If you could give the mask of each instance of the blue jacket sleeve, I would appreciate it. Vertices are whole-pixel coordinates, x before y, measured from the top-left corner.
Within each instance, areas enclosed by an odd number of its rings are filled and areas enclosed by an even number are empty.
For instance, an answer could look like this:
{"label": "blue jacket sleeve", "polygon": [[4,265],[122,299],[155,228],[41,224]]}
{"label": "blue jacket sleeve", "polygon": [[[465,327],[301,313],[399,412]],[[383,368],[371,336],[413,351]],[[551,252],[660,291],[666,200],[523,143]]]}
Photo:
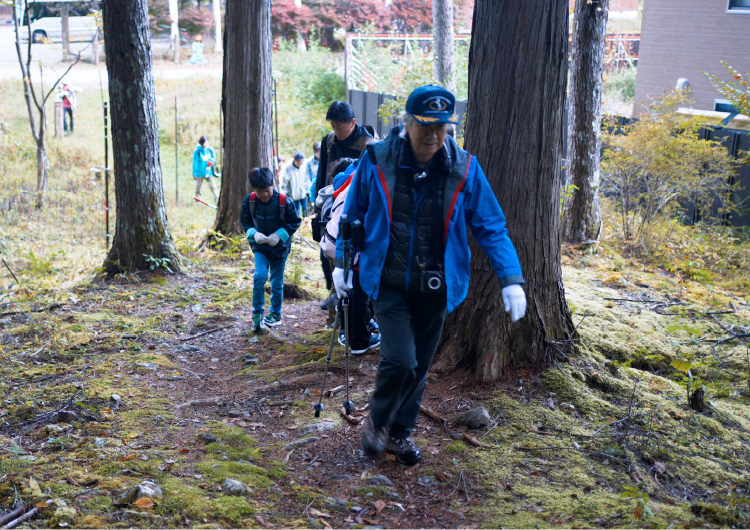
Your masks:
{"label": "blue jacket sleeve", "polygon": [[520,263],[515,249],[509,237],[506,225],[506,219],[494,193],[477,161],[474,157],[471,162],[474,171],[470,171],[464,192],[466,197],[464,204],[466,220],[473,234],[489,258],[502,286],[524,283]]}

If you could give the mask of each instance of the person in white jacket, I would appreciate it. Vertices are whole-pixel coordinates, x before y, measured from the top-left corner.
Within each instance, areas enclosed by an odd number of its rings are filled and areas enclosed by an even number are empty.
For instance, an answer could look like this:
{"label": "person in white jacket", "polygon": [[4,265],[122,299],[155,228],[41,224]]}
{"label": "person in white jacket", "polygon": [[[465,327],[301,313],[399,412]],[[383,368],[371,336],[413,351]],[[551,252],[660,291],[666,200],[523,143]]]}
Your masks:
{"label": "person in white jacket", "polygon": [[283,169],[280,181],[280,190],[293,200],[296,206],[300,216],[302,218],[307,216],[307,206],[305,200],[308,192],[305,175],[302,167],[305,160],[304,154],[298,151],[291,162]]}

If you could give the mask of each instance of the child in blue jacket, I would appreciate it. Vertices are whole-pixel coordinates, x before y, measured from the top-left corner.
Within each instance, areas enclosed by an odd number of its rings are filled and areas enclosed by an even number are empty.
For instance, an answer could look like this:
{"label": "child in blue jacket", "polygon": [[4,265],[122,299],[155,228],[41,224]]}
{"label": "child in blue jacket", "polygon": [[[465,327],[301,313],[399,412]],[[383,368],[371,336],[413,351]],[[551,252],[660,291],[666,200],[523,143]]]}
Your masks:
{"label": "child in blue jacket", "polygon": [[256,332],[260,330],[265,296],[265,285],[270,273],[271,291],[271,303],[270,312],[262,321],[266,326],[278,326],[281,322],[281,307],[283,295],[283,280],[285,265],[291,246],[293,233],[300,227],[300,221],[293,201],[277,191],[274,187],[273,172],[268,168],[253,168],[248,177],[253,192],[244,198],[241,213],[241,223],[255,256],[255,265],[253,295],[253,327]]}

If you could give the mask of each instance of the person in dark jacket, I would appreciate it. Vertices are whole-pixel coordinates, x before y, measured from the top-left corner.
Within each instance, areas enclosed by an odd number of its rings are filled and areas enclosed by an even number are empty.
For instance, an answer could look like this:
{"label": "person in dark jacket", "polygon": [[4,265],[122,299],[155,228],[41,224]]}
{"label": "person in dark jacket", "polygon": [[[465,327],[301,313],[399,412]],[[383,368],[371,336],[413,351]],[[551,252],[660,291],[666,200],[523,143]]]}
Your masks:
{"label": "person in dark jacket", "polygon": [[293,201],[275,190],[273,172],[268,168],[253,168],[248,177],[253,192],[243,199],[241,214],[241,224],[255,256],[255,265],[253,295],[253,325],[256,332],[260,330],[265,296],[265,284],[268,279],[270,269],[271,293],[271,303],[270,312],[262,321],[266,326],[275,326],[281,324],[281,309],[283,293],[283,279],[286,260],[291,247],[293,233],[300,227],[300,221]]}
{"label": "person in dark jacket", "polygon": [[[369,455],[376,455],[384,450],[394,454],[398,462],[410,465],[420,461],[421,451],[410,438],[416,423],[430,365],[437,348],[446,314],[463,301],[468,292],[470,263],[467,225],[488,257],[502,287],[502,301],[513,323],[524,316],[526,308],[522,271],[516,251],[508,235],[504,214],[478,162],[447,135],[450,124],[458,123],[454,95],[445,88],[430,85],[416,88],[407,99],[403,125],[394,128],[384,140],[368,147],[352,178],[343,213],[350,222],[361,221],[365,230],[359,256],[359,277],[363,291],[372,299],[381,334],[381,357],[362,439],[363,451]],[[332,275],[337,295],[346,297],[353,286],[352,279],[343,277],[343,244],[339,241]]]}

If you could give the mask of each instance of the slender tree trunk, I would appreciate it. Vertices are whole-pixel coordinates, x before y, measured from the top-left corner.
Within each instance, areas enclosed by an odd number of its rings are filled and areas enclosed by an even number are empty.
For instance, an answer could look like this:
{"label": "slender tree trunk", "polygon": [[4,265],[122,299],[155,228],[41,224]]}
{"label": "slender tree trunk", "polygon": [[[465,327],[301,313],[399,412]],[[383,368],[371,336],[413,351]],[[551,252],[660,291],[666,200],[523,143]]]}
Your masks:
{"label": "slender tree trunk", "polygon": [[237,234],[242,232],[240,220],[242,198],[250,191],[247,176],[253,167],[271,167],[273,158],[271,127],[272,122],[271,29],[271,0],[227,0],[225,18],[225,41],[222,98],[225,119],[224,132],[226,150],[222,178],[222,188],[214,230],[226,234]]}
{"label": "slender tree trunk", "polygon": [[111,110],[116,203],[117,211],[113,243],[104,264],[105,271],[113,272],[143,270],[152,265],[167,265],[172,271],[179,270],[179,259],[168,228],[164,199],[159,147],[151,48],[146,0],[104,0],[102,10]]}
{"label": "slender tree trunk", "polygon": [[454,39],[453,16],[453,0],[433,0],[432,4],[433,16],[433,40],[435,63],[435,74],[438,81],[450,90],[454,90],[455,86],[454,65]]}
{"label": "slender tree trunk", "polygon": [[173,59],[173,63],[179,63],[180,59],[180,38],[178,21],[179,17],[177,0],[168,0],[169,16],[172,21],[170,27],[170,38],[172,43]]}
{"label": "slender tree trunk", "polygon": [[563,203],[563,240],[576,244],[599,239],[601,224],[599,197],[601,146],[601,104],[603,63],[609,0],[576,0],[572,46],[571,83],[568,100],[568,159],[565,186],[568,192]]}
{"label": "slender tree trunk", "polygon": [[528,307],[525,318],[512,325],[503,308],[500,285],[484,253],[472,237],[471,282],[467,299],[448,317],[435,369],[446,369],[462,361],[470,362],[480,380],[497,380],[513,361],[520,359],[541,364],[574,332],[563,289],[560,262],[559,207],[561,176],[563,109],[566,78],[567,0],[548,0],[544,2],[476,0],[469,64],[469,90],[465,145],[481,164],[507,217],[509,233],[517,249],[524,273]]}
{"label": "slender tree trunk", "polygon": [[214,51],[217,53],[221,53],[223,48],[222,47],[222,31],[221,8],[221,0],[212,0],[212,4],[214,24],[215,35],[214,36]]}

